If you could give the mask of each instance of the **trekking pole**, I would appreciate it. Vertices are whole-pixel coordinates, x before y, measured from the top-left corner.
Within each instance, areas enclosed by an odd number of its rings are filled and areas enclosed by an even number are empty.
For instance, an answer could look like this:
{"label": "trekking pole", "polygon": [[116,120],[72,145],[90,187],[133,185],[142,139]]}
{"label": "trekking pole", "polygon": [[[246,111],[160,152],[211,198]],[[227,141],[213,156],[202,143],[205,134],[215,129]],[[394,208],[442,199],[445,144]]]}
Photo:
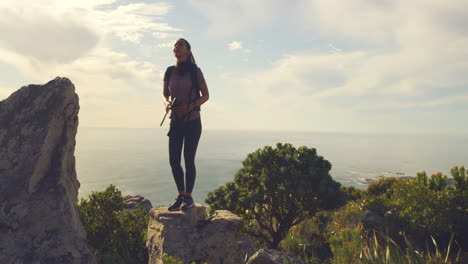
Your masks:
{"label": "trekking pole", "polygon": [[164,122],[166,117],[172,106],[175,103],[176,99],[177,98],[173,98],[166,109],[167,109],[167,110],[160,124],[160,126],[162,126]]}

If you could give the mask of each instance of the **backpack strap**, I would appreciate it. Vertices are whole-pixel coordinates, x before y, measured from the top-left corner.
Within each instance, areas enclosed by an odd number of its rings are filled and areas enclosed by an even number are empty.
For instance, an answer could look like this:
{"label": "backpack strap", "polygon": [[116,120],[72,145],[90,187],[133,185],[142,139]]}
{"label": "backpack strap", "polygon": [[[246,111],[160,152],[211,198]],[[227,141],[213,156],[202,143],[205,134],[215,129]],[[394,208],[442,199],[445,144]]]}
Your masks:
{"label": "backpack strap", "polygon": [[[192,90],[194,87],[196,94],[198,94],[200,93],[200,89],[198,81],[197,73],[198,71],[198,67],[195,65],[194,64],[191,72],[192,86]],[[200,111],[201,109],[201,107],[200,106],[196,106],[193,110],[194,111]],[[190,93],[190,101],[193,101],[191,100],[192,92],[190,92]],[[197,97],[195,100],[198,99]]]}
{"label": "backpack strap", "polygon": [[165,74],[164,73],[164,77],[163,81],[167,82],[167,85],[169,85],[170,79],[171,74],[175,67],[176,66],[171,66],[167,68]]}

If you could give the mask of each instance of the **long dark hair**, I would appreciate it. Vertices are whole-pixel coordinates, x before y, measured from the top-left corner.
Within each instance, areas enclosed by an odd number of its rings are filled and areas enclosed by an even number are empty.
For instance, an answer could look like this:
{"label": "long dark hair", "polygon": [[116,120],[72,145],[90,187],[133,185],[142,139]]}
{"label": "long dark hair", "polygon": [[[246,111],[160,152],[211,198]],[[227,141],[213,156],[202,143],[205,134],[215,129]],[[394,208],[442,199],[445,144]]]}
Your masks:
{"label": "long dark hair", "polygon": [[179,73],[183,74],[190,70],[191,68],[196,67],[196,63],[192,52],[190,43],[185,39],[184,38],[180,38],[176,43],[179,41],[184,41],[188,51],[189,49],[190,53],[188,56],[186,61],[184,62],[177,62],[176,67],[177,65],[178,71]]}

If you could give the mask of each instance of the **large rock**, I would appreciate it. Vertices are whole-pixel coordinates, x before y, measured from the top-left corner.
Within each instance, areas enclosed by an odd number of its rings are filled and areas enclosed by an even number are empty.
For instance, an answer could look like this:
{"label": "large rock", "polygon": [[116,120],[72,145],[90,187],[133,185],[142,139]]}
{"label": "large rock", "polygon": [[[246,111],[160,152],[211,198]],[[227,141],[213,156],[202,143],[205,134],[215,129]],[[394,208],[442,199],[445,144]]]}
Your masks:
{"label": "large rock", "polygon": [[74,86],[67,78],[57,78],[44,85],[30,85],[22,88],[0,103],[0,263],[95,263],[94,257],[86,246],[84,239],[85,235],[75,207],[79,185],[75,170],[75,136],[77,132],[79,104]]}
{"label": "large rock", "polygon": [[207,219],[207,208],[196,203],[196,206],[190,209],[186,212],[179,211],[173,212],[168,211],[167,207],[150,209],[150,218],[148,230],[147,245],[149,253],[149,264],[162,264],[162,256],[167,255],[172,256],[183,260],[188,263],[194,262],[198,263],[221,264],[237,264],[242,263],[239,241],[237,232],[241,224],[241,218],[231,212],[223,210],[216,211],[215,216],[211,219]]}
{"label": "large rock", "polygon": [[242,259],[246,262],[250,257],[256,253],[256,247],[254,243],[254,242],[250,236],[240,236],[239,239],[240,252]]}
{"label": "large rock", "polygon": [[152,209],[152,205],[150,201],[147,199],[139,195],[133,195],[135,196],[128,195],[124,197],[125,209],[129,211],[132,211],[136,209],[138,205],[139,207],[148,211],[151,209]]}

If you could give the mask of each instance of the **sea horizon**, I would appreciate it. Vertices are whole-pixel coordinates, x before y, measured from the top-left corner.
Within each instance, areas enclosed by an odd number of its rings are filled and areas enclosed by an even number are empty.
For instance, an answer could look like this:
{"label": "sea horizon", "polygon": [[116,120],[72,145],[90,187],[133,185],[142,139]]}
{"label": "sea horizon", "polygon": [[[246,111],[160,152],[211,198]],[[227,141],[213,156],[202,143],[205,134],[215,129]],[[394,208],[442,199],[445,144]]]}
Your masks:
{"label": "sea horizon", "polygon": [[[468,137],[460,135],[432,134],[415,134],[343,132],[331,132],[245,130],[203,129],[196,158],[197,170],[197,177],[193,194],[196,202],[203,204],[207,193],[234,179],[234,175],[242,166],[242,162],[248,154],[267,145],[274,146],[278,143],[291,143],[296,147],[305,146],[317,149],[317,154],[330,161],[332,165],[330,175],[344,186],[353,186],[361,189],[366,188],[365,180],[380,177],[388,177],[415,176],[417,172],[424,170],[430,175],[439,171],[450,177],[450,169],[455,166],[463,166],[468,164],[468,150],[459,147],[468,144]],[[79,126],[76,138],[76,170],[81,186],[79,190],[79,198],[85,198],[93,191],[102,191],[112,183],[125,195],[141,195],[150,200],[154,206],[165,206],[173,200],[177,193],[169,165],[167,145],[167,128],[135,128],[93,127]]]}
{"label": "sea horizon", "polygon": [[[436,133],[420,131],[414,132],[404,132],[388,131],[384,132],[380,131],[335,131],[331,130],[327,131],[314,130],[272,129],[246,129],[224,128],[207,128],[203,127],[203,131],[222,131],[245,132],[279,132],[304,133],[327,134],[359,135],[377,135],[400,136],[443,136],[468,137],[465,133],[446,133],[436,132]],[[109,126],[85,126],[79,125],[78,131],[79,133],[80,128],[89,129],[134,129],[138,130],[149,129],[159,129],[168,131],[170,127],[131,127]]]}

